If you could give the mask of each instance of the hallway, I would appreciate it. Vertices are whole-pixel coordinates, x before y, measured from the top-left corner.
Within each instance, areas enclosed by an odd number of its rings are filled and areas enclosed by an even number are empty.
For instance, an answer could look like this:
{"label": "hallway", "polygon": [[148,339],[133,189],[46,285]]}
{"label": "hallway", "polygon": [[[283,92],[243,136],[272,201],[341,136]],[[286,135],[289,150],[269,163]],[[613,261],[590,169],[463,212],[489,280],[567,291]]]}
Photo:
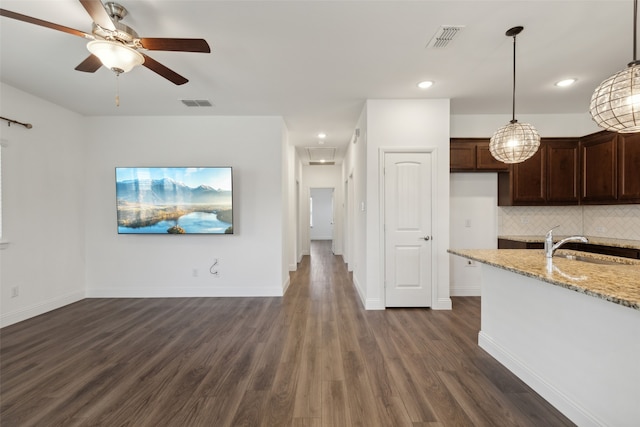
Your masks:
{"label": "hallway", "polygon": [[404,309],[364,311],[340,256],[331,254],[331,241],[313,241],[310,256],[306,256],[291,277],[291,284],[284,298],[221,298],[87,299],[3,329],[1,345],[1,421],[2,426],[57,425],[208,426],[492,426],[565,426],[573,424],[477,346],[480,300],[475,297],[453,298],[454,310]]}

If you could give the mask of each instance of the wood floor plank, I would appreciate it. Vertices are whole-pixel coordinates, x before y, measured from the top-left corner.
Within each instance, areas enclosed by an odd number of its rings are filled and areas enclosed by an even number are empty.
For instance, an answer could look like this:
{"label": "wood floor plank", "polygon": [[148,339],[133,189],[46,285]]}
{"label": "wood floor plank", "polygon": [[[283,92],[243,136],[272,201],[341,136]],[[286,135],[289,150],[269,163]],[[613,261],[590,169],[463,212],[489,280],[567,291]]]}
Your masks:
{"label": "wood floor plank", "polygon": [[0,422],[3,427],[45,426],[241,426],[348,427],[512,425],[517,426],[572,426],[571,422],[476,345],[480,322],[480,297],[452,297],[454,310],[404,309],[365,312],[352,280],[341,258],[332,254],[330,242],[313,242],[310,252],[291,275],[290,287],[283,298],[214,298],[86,299],[0,330]]}

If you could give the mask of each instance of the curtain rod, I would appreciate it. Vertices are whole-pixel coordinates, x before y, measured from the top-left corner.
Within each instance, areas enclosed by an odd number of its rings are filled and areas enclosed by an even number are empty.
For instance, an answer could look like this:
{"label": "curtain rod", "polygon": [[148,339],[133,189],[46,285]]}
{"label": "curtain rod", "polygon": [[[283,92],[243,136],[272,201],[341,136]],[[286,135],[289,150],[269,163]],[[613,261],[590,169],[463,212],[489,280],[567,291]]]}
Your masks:
{"label": "curtain rod", "polygon": [[14,124],[18,124],[23,126],[28,129],[30,129],[33,127],[32,124],[28,123],[24,123],[14,120],[3,117],[0,116],[0,119],[4,120],[8,122],[9,126],[13,123]]}

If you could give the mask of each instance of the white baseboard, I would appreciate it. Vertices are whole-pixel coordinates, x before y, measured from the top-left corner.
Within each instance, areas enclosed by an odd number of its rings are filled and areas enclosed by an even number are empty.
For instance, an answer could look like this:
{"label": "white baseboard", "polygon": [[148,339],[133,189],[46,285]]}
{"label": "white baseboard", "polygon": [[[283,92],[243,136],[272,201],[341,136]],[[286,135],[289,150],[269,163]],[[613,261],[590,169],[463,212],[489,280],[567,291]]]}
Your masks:
{"label": "white baseboard", "polygon": [[287,291],[289,287],[291,282],[290,277],[288,274],[287,277],[283,285],[282,293],[283,297],[284,295]]}
{"label": "white baseboard", "polygon": [[524,363],[487,335],[480,331],[478,335],[478,344],[482,348],[518,377],[552,405],[579,426],[603,426],[606,424],[552,385],[551,383],[537,374]]}
{"label": "white baseboard", "polygon": [[5,327],[59,308],[81,300],[85,298],[85,294],[84,291],[76,291],[47,300],[7,313],[3,313],[0,316],[0,327]]}
{"label": "white baseboard", "polygon": [[445,298],[438,298],[432,305],[432,309],[435,310],[451,310],[452,308],[452,303],[451,298],[447,297]]}
{"label": "white baseboard", "polygon": [[353,282],[359,297],[362,304],[362,305],[366,307],[366,298],[360,285],[358,279],[354,273],[353,278]]}
{"label": "white baseboard", "polygon": [[481,286],[452,286],[450,289],[450,296],[455,296],[453,297],[460,296],[481,296]]}
{"label": "white baseboard", "polygon": [[160,298],[183,297],[282,297],[285,290],[281,287],[266,288],[262,287],[258,288],[246,287],[239,288],[235,287],[224,287],[208,288],[194,287],[190,288],[186,287],[172,288],[151,288],[99,289],[91,288],[86,290],[86,298]]}
{"label": "white baseboard", "polygon": [[368,310],[384,310],[386,309],[385,305],[383,301],[379,299],[368,299],[366,300],[365,309]]}

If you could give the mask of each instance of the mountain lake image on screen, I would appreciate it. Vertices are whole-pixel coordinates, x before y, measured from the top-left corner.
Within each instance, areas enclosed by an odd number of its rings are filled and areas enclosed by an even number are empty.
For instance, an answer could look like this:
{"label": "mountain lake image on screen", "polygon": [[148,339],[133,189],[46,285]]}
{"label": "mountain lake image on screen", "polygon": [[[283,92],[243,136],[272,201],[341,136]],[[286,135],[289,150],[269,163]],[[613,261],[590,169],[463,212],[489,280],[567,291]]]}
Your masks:
{"label": "mountain lake image on screen", "polygon": [[232,167],[116,167],[116,197],[118,234],[233,234],[233,208]]}

